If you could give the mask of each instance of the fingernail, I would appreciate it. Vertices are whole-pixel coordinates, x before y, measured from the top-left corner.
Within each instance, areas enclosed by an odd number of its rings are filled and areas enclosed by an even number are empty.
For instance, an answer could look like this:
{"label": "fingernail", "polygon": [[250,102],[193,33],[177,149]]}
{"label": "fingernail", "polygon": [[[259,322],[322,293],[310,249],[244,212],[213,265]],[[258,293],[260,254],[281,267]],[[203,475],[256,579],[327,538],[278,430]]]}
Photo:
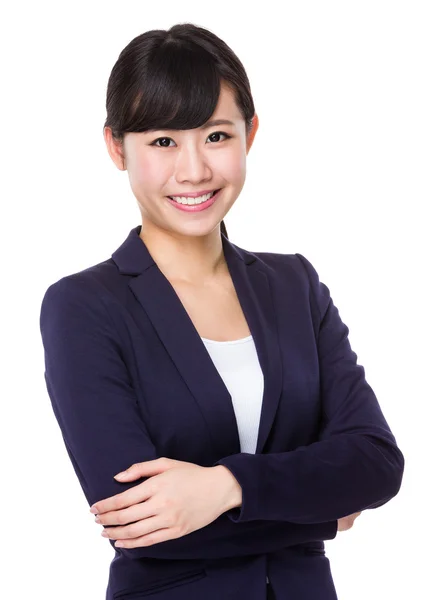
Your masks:
{"label": "fingernail", "polygon": [[119,473],[113,477],[117,477],[121,478],[127,475],[127,473],[126,472],[123,472]]}

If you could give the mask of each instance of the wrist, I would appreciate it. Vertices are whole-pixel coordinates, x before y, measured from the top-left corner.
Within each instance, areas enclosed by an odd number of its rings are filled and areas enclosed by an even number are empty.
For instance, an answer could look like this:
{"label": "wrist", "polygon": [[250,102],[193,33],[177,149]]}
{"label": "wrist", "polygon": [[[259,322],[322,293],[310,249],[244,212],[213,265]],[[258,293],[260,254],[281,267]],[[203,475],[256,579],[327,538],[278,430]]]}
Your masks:
{"label": "wrist", "polygon": [[218,465],[213,468],[220,479],[220,489],[223,491],[222,496],[222,513],[234,508],[242,506],[242,489],[237,480],[229,469],[223,465]]}

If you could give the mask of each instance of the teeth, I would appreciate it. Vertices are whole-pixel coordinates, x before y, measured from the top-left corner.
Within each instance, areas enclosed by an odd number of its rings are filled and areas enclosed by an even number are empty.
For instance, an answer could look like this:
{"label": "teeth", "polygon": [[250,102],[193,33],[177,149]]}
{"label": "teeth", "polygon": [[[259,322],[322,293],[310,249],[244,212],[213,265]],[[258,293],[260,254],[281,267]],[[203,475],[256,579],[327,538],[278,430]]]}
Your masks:
{"label": "teeth", "polygon": [[200,204],[206,201],[211,198],[214,194],[216,192],[212,192],[205,195],[199,197],[193,198],[181,197],[175,196],[169,197],[179,203],[184,204],[193,205]]}

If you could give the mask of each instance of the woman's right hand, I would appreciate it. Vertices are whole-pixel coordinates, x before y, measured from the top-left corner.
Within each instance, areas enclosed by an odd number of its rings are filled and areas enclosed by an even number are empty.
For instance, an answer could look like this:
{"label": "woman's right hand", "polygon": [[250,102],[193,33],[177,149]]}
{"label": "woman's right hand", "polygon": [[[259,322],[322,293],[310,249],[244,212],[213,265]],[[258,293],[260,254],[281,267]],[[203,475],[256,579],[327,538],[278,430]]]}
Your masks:
{"label": "woman's right hand", "polygon": [[361,511],[351,515],[338,519],[338,527],[337,531],[344,531],[350,529],[353,525],[355,520],[361,513]]}

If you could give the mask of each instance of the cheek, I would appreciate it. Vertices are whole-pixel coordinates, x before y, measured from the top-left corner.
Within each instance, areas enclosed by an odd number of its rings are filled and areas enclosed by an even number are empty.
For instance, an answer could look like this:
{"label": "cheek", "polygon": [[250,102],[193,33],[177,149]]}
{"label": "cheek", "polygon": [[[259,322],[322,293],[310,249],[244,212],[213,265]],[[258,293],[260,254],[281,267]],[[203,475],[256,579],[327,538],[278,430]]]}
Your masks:
{"label": "cheek", "polygon": [[215,171],[226,180],[234,184],[241,184],[245,181],[246,167],[246,155],[241,152],[231,152],[220,156],[214,166]]}
{"label": "cheek", "polygon": [[157,190],[164,185],[169,174],[166,161],[159,161],[154,158],[144,157],[139,158],[137,157],[132,167],[130,174],[130,179],[134,187],[143,188],[150,190]]}

